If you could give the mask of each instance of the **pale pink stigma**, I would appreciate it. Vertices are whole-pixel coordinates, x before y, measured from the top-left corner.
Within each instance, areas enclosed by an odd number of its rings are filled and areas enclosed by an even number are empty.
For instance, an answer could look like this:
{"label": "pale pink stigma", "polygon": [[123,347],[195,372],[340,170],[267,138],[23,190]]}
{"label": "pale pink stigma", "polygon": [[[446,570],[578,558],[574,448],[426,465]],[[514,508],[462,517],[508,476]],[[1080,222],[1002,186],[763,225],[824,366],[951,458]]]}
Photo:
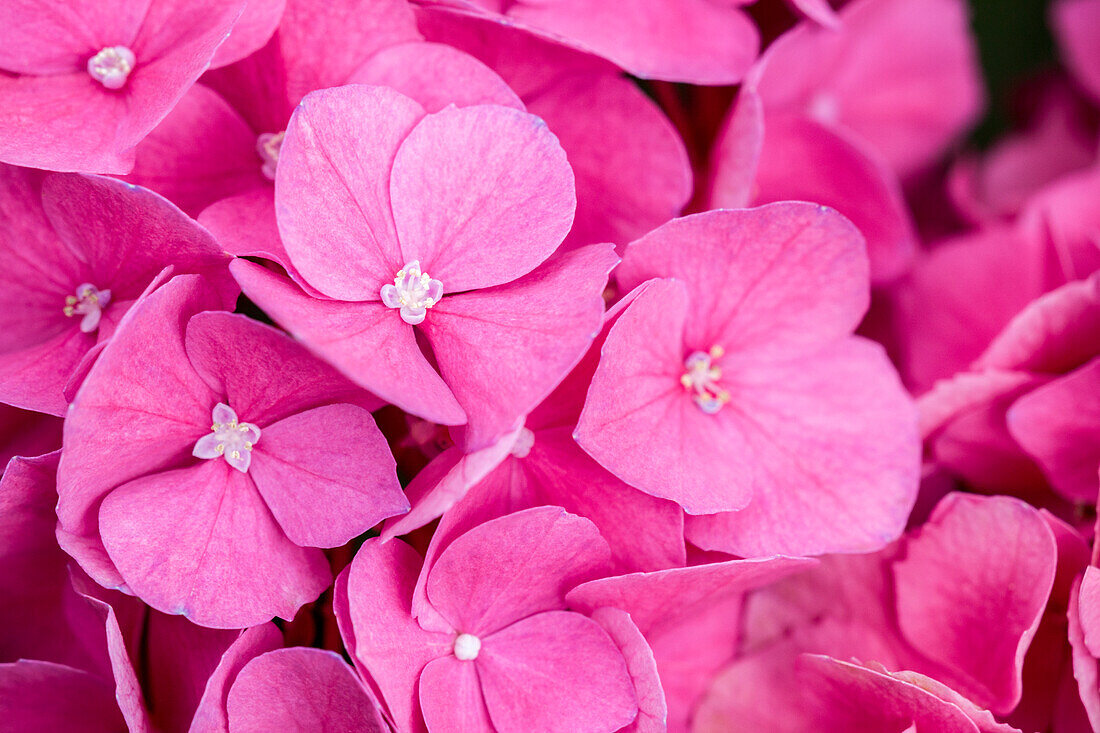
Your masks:
{"label": "pale pink stigma", "polygon": [[112,46],[103,49],[88,60],[87,67],[88,73],[106,88],[114,90],[122,88],[125,84],[136,63],[135,55],[130,49],[124,46]]}
{"label": "pale pink stigma", "polygon": [[512,448],[511,454],[518,458],[524,458],[529,454],[535,442],[535,435],[529,428],[524,427],[520,429]]}
{"label": "pale pink stigma", "polygon": [[222,457],[234,468],[242,472],[247,472],[251,462],[251,451],[260,438],[261,432],[258,426],[245,422],[240,422],[234,410],[224,403],[219,403],[213,408],[211,432],[198,440],[193,448],[193,455],[198,458],[207,459]]}
{"label": "pale pink stigma", "polygon": [[380,295],[384,304],[391,308],[399,308],[401,317],[407,324],[416,325],[424,320],[427,310],[438,303],[443,294],[443,285],[441,281],[433,279],[427,274],[421,271],[419,261],[415,260],[406,265],[396,274],[393,284],[387,284],[382,287]]}
{"label": "pale pink stigma", "polygon": [[111,298],[111,293],[109,289],[101,291],[91,284],[85,283],[77,287],[74,295],[67,296],[63,310],[64,314],[70,318],[79,315],[83,316],[79,325],[80,330],[85,333],[93,333],[98,329],[103,311],[109,303]]}
{"label": "pale pink stigma", "polygon": [[277,133],[262,133],[257,137],[256,150],[262,162],[262,172],[267,179],[274,181],[281,148],[286,133],[285,130]]}
{"label": "pale pink stigma", "polygon": [[704,413],[713,414],[719,411],[730,399],[729,392],[717,384],[722,375],[721,369],[714,365],[714,361],[721,358],[725,349],[716,345],[707,352],[696,351],[690,354],[684,362],[685,372],[681,377],[681,384],[690,392],[695,403]]}

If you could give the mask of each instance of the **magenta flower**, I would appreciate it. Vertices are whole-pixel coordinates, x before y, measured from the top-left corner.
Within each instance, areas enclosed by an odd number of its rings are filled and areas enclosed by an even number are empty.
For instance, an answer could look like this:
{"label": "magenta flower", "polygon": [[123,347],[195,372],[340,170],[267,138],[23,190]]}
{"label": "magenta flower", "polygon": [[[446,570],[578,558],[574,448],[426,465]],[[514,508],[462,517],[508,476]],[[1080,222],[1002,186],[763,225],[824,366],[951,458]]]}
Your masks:
{"label": "magenta flower", "polygon": [[862,0],[844,6],[839,31],[804,23],[774,42],[747,80],[714,148],[710,203],[717,207],[735,207],[779,201],[804,200],[832,206],[852,220],[867,239],[873,277],[880,282],[894,278],[906,269],[917,245],[898,180],[927,167],[974,119],[981,106],[982,94],[974,47],[968,33],[965,9],[959,0],[937,0],[933,5],[917,0]]}
{"label": "magenta flower", "polygon": [[[898,719],[897,731],[924,719],[945,721],[926,729],[944,732],[981,730],[1015,730],[996,726],[989,711],[1003,715],[1013,710],[1022,698],[1022,666],[1053,586],[1059,551],[1054,532],[1039,512],[1015,499],[952,494],[941,502],[926,525],[877,555],[830,557],[819,567],[758,592],[746,605],[744,655],[718,677],[697,713],[696,731],[752,729],[760,731],[817,730],[815,723],[831,722],[821,730],[880,730],[870,722],[892,714]],[[854,715],[860,724],[850,728],[831,723],[834,716]],[[867,667],[840,669],[836,666],[858,658]],[[851,707],[837,702],[846,695],[861,702]]]}
{"label": "magenta flower", "polygon": [[679,503],[690,516],[686,519],[687,538],[698,546],[746,556],[877,549],[900,534],[915,497],[919,472],[915,411],[881,349],[850,334],[866,309],[868,296],[867,262],[857,230],[835,211],[792,202],[743,211],[716,211],[676,220],[630,245],[616,276],[624,289],[651,278],[670,278],[652,283],[621,315],[607,337],[575,434],[578,443],[610,472],[644,492]]}
{"label": "magenta flower", "polygon": [[729,84],[738,82],[757,56],[760,41],[756,27],[740,7],[741,1],[721,3],[708,0],[626,0],[612,4],[586,2],[582,0],[557,0],[553,2],[482,0],[418,0],[418,5],[449,9],[461,13],[480,15],[506,26],[516,27],[559,43],[606,58],[635,76],[700,84]]}
{"label": "magenta flower", "polygon": [[492,66],[515,91],[531,113],[543,118],[566,152],[576,178],[577,212],[566,244],[581,245],[601,242],[628,243],[679,214],[691,195],[692,173],[682,140],[659,108],[611,63],[485,18],[424,8],[418,13],[419,27],[428,38],[454,45]]}
{"label": "magenta flower", "polygon": [[1058,0],[1051,7],[1051,24],[1059,42],[1064,61],[1079,82],[1092,96],[1095,101],[1100,102],[1100,29],[1100,3],[1095,0]]}
{"label": "magenta flower", "polygon": [[75,390],[95,355],[108,340],[129,307],[165,273],[203,273],[219,290],[221,307],[232,307],[239,291],[227,273],[228,256],[221,251],[209,234],[169,203],[153,193],[107,178],[44,173],[0,165],[0,252],[6,264],[0,274],[0,282],[12,298],[0,316],[0,402],[61,416],[67,408],[66,392]]}
{"label": "magenta flower", "polygon": [[523,425],[500,438],[490,447],[467,453],[458,445],[445,450],[415,476],[406,491],[413,506],[409,513],[388,522],[381,535],[384,541],[408,533],[443,515],[427,553],[428,562],[452,538],[487,520],[535,506],[555,505],[591,520],[609,544],[616,572],[662,569],[686,564],[682,512],[676,504],[638,491],[609,473],[578,447],[571,436],[608,330],[636,293],[629,294],[605,315],[604,328],[576,368],[525,420]]}
{"label": "magenta flower", "polygon": [[[604,304],[600,295],[615,257],[609,245],[592,245],[547,260],[568,233],[575,201],[572,175],[561,147],[539,119],[514,109],[491,105],[447,109],[428,116],[417,102],[385,88],[353,85],[309,94],[292,119],[282,146],[275,197],[279,229],[289,260],[311,290],[306,293],[268,270],[238,259],[231,269],[250,297],[305,344],[370,391],[409,412],[449,426],[468,422],[466,441],[471,449],[485,447],[539,403],[582,355],[599,326]],[[428,344],[432,360],[422,352],[415,325]]]}
{"label": "magenta flower", "polygon": [[[610,566],[609,549],[591,523],[555,507],[540,507],[492,520],[454,539],[432,564],[421,569],[421,560],[409,546],[399,541],[366,540],[347,573],[344,611],[352,636],[346,643],[381,696],[397,731],[501,730],[616,731],[636,719],[639,701],[625,654],[595,619],[566,609],[565,593],[580,582],[602,576]],[[417,616],[413,590],[419,573],[428,599]],[[652,658],[644,642],[631,653]]]}
{"label": "magenta flower", "polygon": [[[30,0],[5,4],[0,11],[0,72],[0,151],[1,162],[54,170],[126,174],[134,164],[134,148],[165,116],[208,66],[229,63],[260,47],[274,30],[282,3],[263,0],[251,3],[242,23],[234,26],[247,4],[242,0],[129,0],[103,5],[65,0]],[[224,41],[224,50],[215,55]]]}
{"label": "magenta flower", "polygon": [[59,474],[59,540],[97,582],[131,592],[164,613],[181,614],[205,626],[242,627],[278,616],[290,619],[299,606],[316,597],[332,578],[320,547],[341,546],[382,519],[407,510],[387,446],[366,408],[378,403],[280,332],[239,315],[204,311],[218,306],[208,285],[195,275],[175,278],[136,307],[101,356],[75,398],[65,426],[65,447]]}

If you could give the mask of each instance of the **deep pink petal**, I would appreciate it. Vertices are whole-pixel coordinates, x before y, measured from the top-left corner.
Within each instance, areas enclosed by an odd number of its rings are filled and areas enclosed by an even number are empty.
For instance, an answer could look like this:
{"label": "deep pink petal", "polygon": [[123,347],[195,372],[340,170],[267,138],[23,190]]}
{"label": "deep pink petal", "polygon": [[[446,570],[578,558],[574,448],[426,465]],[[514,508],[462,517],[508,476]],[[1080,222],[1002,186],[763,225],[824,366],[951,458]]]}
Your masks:
{"label": "deep pink petal", "polygon": [[181,614],[203,625],[225,628],[237,628],[261,623],[275,616],[290,620],[301,605],[314,599],[331,580],[326,560],[318,550],[301,548],[290,541],[276,523],[249,477],[220,460],[209,460],[189,468],[146,476],[121,486],[106,497],[100,511],[100,527],[105,547],[130,588],[150,605],[166,613]]}
{"label": "deep pink petal", "polygon": [[425,666],[419,681],[419,702],[429,731],[460,731],[474,733],[491,733],[496,730],[490,720],[483,697],[477,668],[470,661],[462,661],[451,655],[432,660]]}
{"label": "deep pink petal", "polygon": [[394,460],[382,435],[369,412],[355,405],[333,404],[305,411],[264,426],[261,439],[254,449],[250,472],[264,500],[289,539],[299,545],[314,547],[337,547],[363,533],[385,518],[407,511],[409,505],[397,479]]}
{"label": "deep pink petal", "polygon": [[813,355],[812,370],[802,361],[750,365],[726,372],[732,402],[716,416],[745,438],[744,454],[729,448],[723,459],[755,464],[751,503],[742,511],[686,519],[686,537],[700,547],[745,556],[820,554],[830,552],[866,552],[879,549],[903,533],[919,487],[921,452],[916,410],[879,344],[853,337]]}
{"label": "deep pink petal", "polygon": [[201,84],[194,84],[156,128],[137,146],[135,166],[125,180],[159,192],[194,217],[213,202],[253,189],[270,185],[261,172],[262,164],[256,151],[256,134],[233,108],[216,92]]}
{"label": "deep pink petal", "polygon": [[459,632],[486,636],[530,614],[564,607],[564,593],[579,583],[599,576],[609,568],[610,551],[592,523],[556,507],[542,507],[527,510],[486,522],[455,539],[438,557],[428,574],[427,595],[433,605]]}
{"label": "deep pink petal", "polygon": [[91,733],[116,733],[127,728],[114,699],[114,691],[110,683],[95,675],[61,665],[40,661],[22,660],[11,664],[0,664],[0,706],[5,712],[5,725],[10,725],[12,730],[39,731],[64,730],[79,730]]}
{"label": "deep pink petal", "polygon": [[334,652],[318,649],[296,647],[271,651],[254,658],[243,667],[229,691],[227,705],[229,729],[232,733],[264,733],[277,730],[337,730],[349,733],[381,733],[387,729],[379,714],[349,665]]}
{"label": "deep pink petal", "polygon": [[1097,30],[1100,25],[1100,4],[1094,0],[1061,0],[1052,5],[1051,22],[1061,47],[1062,55],[1075,77],[1091,94],[1095,99],[1100,100],[1100,35]]}
{"label": "deep pink petal", "polygon": [[451,653],[455,634],[433,633],[423,630],[411,615],[410,601],[422,560],[411,547],[399,540],[383,543],[377,539],[368,539],[356,555],[350,568],[347,585],[350,621],[354,632],[354,649],[357,657],[381,693],[398,730],[423,730],[423,724],[418,702],[418,679],[424,666],[432,660]]}
{"label": "deep pink petal", "polygon": [[390,87],[415,100],[429,113],[437,112],[452,104],[462,107],[484,104],[493,104],[523,109],[523,103],[501,78],[477,59],[447,45],[417,41],[394,45],[375,53],[347,79],[348,83],[370,84]]}
{"label": "deep pink petal", "polygon": [[603,309],[602,291],[616,259],[610,245],[593,245],[557,256],[527,276],[506,285],[443,298],[427,316],[422,326],[438,361],[441,373],[470,419],[465,445],[473,450],[484,446],[504,432],[546,397],[583,355],[600,325]]}
{"label": "deep pink petal", "polygon": [[723,346],[728,357],[750,351],[753,359],[802,354],[850,333],[866,311],[869,295],[867,261],[862,237],[852,224],[830,209],[803,203],[779,203],[748,210],[714,211],[674,220],[630,245],[615,276],[625,290],[653,277],[681,278],[691,291],[684,343],[689,349],[707,351],[715,344]]}
{"label": "deep pink petal", "polygon": [[412,413],[442,424],[455,425],[465,422],[465,415],[451,391],[421,352],[412,327],[402,322],[391,309],[377,303],[354,303],[316,299],[303,292],[288,279],[245,260],[235,260],[230,269],[248,296],[313,352],[324,358],[358,384],[382,398]]}
{"label": "deep pink petal", "polygon": [[920,653],[944,666],[949,675],[940,676],[977,703],[1002,714],[1012,710],[1020,700],[1022,662],[1047,601],[1054,578],[1058,552],[1051,531],[1037,512],[1018,500],[1006,498],[982,499],[954,493],[938,505],[929,522],[908,542],[905,558],[894,564],[899,624],[904,636]]}
{"label": "deep pink petal", "polygon": [[[117,587],[123,582],[100,544],[97,511],[104,496],[116,486],[151,472],[189,462],[194,442],[209,430],[211,404],[216,402],[214,394],[189,365],[184,349],[184,329],[187,319],[196,312],[219,308],[219,299],[213,289],[198,275],[176,277],[131,310],[78,392],[65,422],[66,447],[58,474],[59,542],[97,582],[107,587]],[[122,440],[127,450],[118,450]]]}
{"label": "deep pink petal", "polygon": [[622,653],[633,682],[639,710],[636,718],[629,726],[623,729],[624,733],[661,733],[666,730],[667,708],[665,698],[653,653],[645,639],[627,613],[613,608],[600,608],[590,615],[613,640]]}
{"label": "deep pink petal", "polygon": [[492,105],[444,110],[423,119],[409,134],[394,157],[390,193],[403,262],[419,261],[424,272],[443,283],[445,294],[508,283],[528,273],[549,257],[569,232],[576,204],[573,176],[561,146],[542,120],[524,112]]}
{"label": "deep pink petal", "polygon": [[1085,640],[1085,627],[1088,626],[1090,634],[1095,634],[1100,627],[1095,611],[1096,606],[1081,606],[1079,585],[1075,583],[1070,595],[1068,609],[1068,637],[1072,652],[1072,669],[1078,685],[1078,694],[1089,721],[1094,728],[1100,725],[1100,662],[1088,647]]}
{"label": "deep pink petal", "polygon": [[1088,503],[1095,498],[1097,490],[1097,467],[1100,463],[1100,359],[1094,359],[1083,367],[1024,396],[1011,407],[1007,415],[1009,431],[1025,450],[1035,458],[1055,489],[1068,498]]}
{"label": "deep pink petal", "polygon": [[561,611],[548,611],[520,620],[485,638],[476,664],[489,714],[498,730],[581,731],[616,731],[634,720],[638,711],[637,697],[626,662],[618,647],[596,622],[579,614]]}
{"label": "deep pink petal", "polygon": [[204,685],[201,698],[191,722],[191,731],[226,731],[229,724],[226,708],[229,690],[240,671],[252,658],[277,648],[282,645],[282,636],[276,625],[268,623],[252,627],[243,631],[225,652]]}
{"label": "deep pink petal", "polygon": [[219,45],[211,62],[211,68],[217,68],[230,64],[246,57],[264,45],[279,26],[287,0],[249,0],[234,24],[227,38]]}
{"label": "deep pink petal", "polygon": [[[425,113],[419,104],[395,91],[380,87],[352,86],[316,91],[303,100],[291,119],[282,147],[276,174],[275,198],[279,229],[290,260],[310,284],[328,296],[350,300],[378,300],[380,290],[404,264],[391,214],[390,173],[399,147]],[[334,270],[334,261],[343,264]]]}
{"label": "deep pink petal", "polygon": [[753,81],[747,80],[741,87],[735,102],[717,137],[711,154],[712,158],[708,196],[708,202],[712,207],[731,208],[744,208],[750,205],[756,195],[755,180],[765,136],[763,105]]}

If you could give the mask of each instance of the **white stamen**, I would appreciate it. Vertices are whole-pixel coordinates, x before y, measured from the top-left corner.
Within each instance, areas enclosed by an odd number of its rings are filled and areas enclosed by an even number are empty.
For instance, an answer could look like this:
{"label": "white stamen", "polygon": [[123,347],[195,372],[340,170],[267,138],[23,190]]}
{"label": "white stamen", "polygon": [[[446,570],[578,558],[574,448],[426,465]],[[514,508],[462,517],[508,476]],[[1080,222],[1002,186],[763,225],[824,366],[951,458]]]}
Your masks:
{"label": "white stamen", "polygon": [[535,442],[535,435],[529,428],[524,427],[520,429],[512,449],[511,454],[518,458],[524,458],[529,454]]}
{"label": "white stamen", "polygon": [[707,414],[715,414],[730,400],[730,393],[717,384],[722,375],[721,369],[712,363],[724,355],[724,349],[716,344],[709,352],[696,351],[689,355],[685,361],[685,372],[681,377],[681,382],[685,389],[692,393],[692,398],[700,409]]}
{"label": "white stamen", "polygon": [[116,90],[122,88],[125,84],[136,63],[135,55],[130,49],[124,46],[105,47],[87,61],[87,70],[90,75],[108,89]]}
{"label": "white stamen", "polygon": [[247,472],[251,462],[251,451],[261,435],[260,429],[254,424],[239,421],[234,410],[224,403],[219,403],[213,408],[211,433],[203,436],[196,443],[192,452],[195,457],[206,459],[224,457],[229,465],[242,472]]}
{"label": "white stamen", "polygon": [[286,130],[276,133],[262,133],[257,137],[256,150],[262,162],[262,173],[270,180],[274,181],[282,143],[285,137]]}
{"label": "white stamen", "polygon": [[67,296],[63,310],[64,314],[69,317],[79,315],[83,316],[79,325],[80,330],[85,333],[93,333],[98,329],[103,311],[111,300],[111,291],[107,289],[101,291],[91,284],[84,283],[76,288],[75,296]]}
{"label": "white stamen", "polygon": [[416,325],[424,320],[427,310],[439,302],[443,294],[443,283],[422,272],[419,261],[415,260],[405,265],[396,275],[393,284],[387,284],[383,286],[380,293],[382,302],[390,308],[399,308],[401,317],[407,324]]}
{"label": "white stamen", "polygon": [[477,658],[479,654],[481,646],[481,642],[478,637],[467,633],[462,633],[455,638],[454,649],[454,654],[457,659],[464,661],[471,661]]}

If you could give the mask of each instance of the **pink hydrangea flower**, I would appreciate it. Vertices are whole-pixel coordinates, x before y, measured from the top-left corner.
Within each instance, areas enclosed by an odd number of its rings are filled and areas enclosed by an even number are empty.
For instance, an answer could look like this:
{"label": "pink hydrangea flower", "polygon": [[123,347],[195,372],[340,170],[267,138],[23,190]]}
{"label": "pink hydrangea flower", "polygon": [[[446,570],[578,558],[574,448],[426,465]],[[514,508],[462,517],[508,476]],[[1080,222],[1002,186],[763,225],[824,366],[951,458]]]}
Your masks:
{"label": "pink hydrangea flower", "polygon": [[461,13],[479,15],[606,58],[635,76],[700,84],[728,84],[738,82],[756,57],[759,47],[759,34],[754,24],[741,9],[742,1],[720,2],[705,0],[628,0],[612,4],[571,0],[502,2],[498,0],[417,0],[421,6],[445,8]]}
{"label": "pink hydrangea flower", "polygon": [[[367,539],[347,572],[346,611],[353,637],[347,643],[381,696],[396,730],[556,730],[615,731],[631,723],[638,715],[639,701],[626,657],[611,635],[589,616],[566,610],[565,593],[580,582],[604,575],[610,566],[610,550],[591,523],[555,507],[540,507],[492,520],[456,537],[430,566],[421,567],[420,557],[404,542]],[[419,573],[425,579],[427,606],[418,618],[412,616],[413,589]],[[644,642],[631,655],[652,656]]]}
{"label": "pink hydrangea flower", "polygon": [[[518,110],[490,105],[448,109],[429,115],[418,102],[386,88],[352,85],[308,94],[290,122],[277,171],[275,197],[280,235],[292,265],[311,289],[307,293],[270,271],[239,259],[230,268],[248,295],[300,340],[370,391],[407,411],[446,425],[468,424],[466,442],[471,449],[485,447],[539,403],[581,356],[598,329],[604,305],[600,294],[616,258],[610,245],[592,245],[550,258],[569,230],[575,203],[573,177],[562,149],[541,120]],[[438,373],[417,339],[425,339]]]}
{"label": "pink hydrangea flower", "polygon": [[[263,44],[274,29],[282,3],[262,0],[246,3],[251,8],[239,26],[233,26],[247,6],[243,0],[120,0],[107,5],[67,0],[28,0],[3,4],[0,14],[0,83],[0,162],[46,169],[120,174],[128,172],[134,163],[134,147],[158,124],[207,67],[238,60]],[[225,41],[225,51],[215,54]]]}
{"label": "pink hydrangea flower", "polygon": [[[747,604],[742,656],[717,678],[696,716],[696,731],[738,730],[775,731],[820,729],[827,730],[880,729],[871,722],[896,715],[898,730],[915,721],[918,730],[951,731],[1015,730],[996,723],[989,711],[1003,715],[1013,710],[1021,699],[1023,661],[1043,613],[1055,579],[1059,548],[1052,528],[1037,511],[1015,499],[954,494],[941,501],[927,524],[881,554],[830,557],[816,568],[755,594]],[[862,660],[864,668],[843,665],[849,659]],[[839,703],[846,697],[861,701],[852,707]],[[850,729],[833,720],[849,720]]]}
{"label": "pink hydrangea flower", "polygon": [[482,18],[425,8],[418,13],[419,27],[428,38],[456,46],[492,66],[517,93],[530,112],[544,119],[566,152],[576,178],[577,212],[566,244],[581,245],[602,242],[628,243],[679,214],[691,195],[692,174],[684,144],[660,109],[612,64],[510,26]]}
{"label": "pink hydrangea flower", "polygon": [[682,512],[676,504],[648,495],[630,487],[601,467],[575,444],[572,434],[609,328],[644,285],[618,302],[606,315],[603,329],[578,366],[518,427],[484,449],[466,453],[459,445],[445,450],[416,475],[406,490],[413,507],[409,513],[386,523],[382,536],[384,541],[412,531],[443,515],[426,555],[429,561],[452,538],[491,518],[539,505],[555,505],[593,521],[609,545],[617,572],[662,569],[686,564]]}
{"label": "pink hydrangea flower", "polygon": [[78,392],[66,423],[64,452],[59,473],[59,540],[97,582],[129,591],[164,613],[180,614],[209,627],[243,627],[278,616],[290,619],[299,606],[316,597],[332,578],[320,547],[341,546],[384,518],[408,510],[386,444],[367,409],[378,403],[282,333],[239,315],[205,311],[218,306],[208,286],[198,276],[181,276],[154,292],[128,316]]}
{"label": "pink hydrangea flower", "polygon": [[699,547],[750,556],[878,549],[900,534],[916,494],[919,471],[915,411],[880,347],[851,336],[868,303],[867,260],[858,231],[836,212],[809,204],[789,203],[742,211],[716,211],[675,220],[630,245],[615,276],[625,289],[651,278],[669,278],[651,284],[621,315],[607,337],[575,434],[578,443],[608,470],[644,492],[679,503],[687,513],[687,537]]}
{"label": "pink hydrangea flower", "polygon": [[202,273],[219,289],[221,307],[231,307],[240,291],[227,272],[228,257],[207,233],[168,202],[153,193],[107,178],[77,175],[47,174],[0,164],[0,255],[6,264],[0,272],[0,283],[12,297],[0,315],[0,402],[61,416],[67,408],[66,390],[73,391],[97,353],[107,341],[129,308],[164,273]]}
{"label": "pink hydrangea flower", "polygon": [[866,237],[875,280],[889,280],[904,272],[917,244],[898,180],[928,165],[977,116],[982,98],[975,50],[967,29],[965,9],[959,0],[937,0],[933,5],[917,0],[858,0],[842,9],[840,31],[804,23],[775,42],[748,78],[713,150],[710,205],[730,208],[786,200],[806,200],[832,206],[851,219]]}

